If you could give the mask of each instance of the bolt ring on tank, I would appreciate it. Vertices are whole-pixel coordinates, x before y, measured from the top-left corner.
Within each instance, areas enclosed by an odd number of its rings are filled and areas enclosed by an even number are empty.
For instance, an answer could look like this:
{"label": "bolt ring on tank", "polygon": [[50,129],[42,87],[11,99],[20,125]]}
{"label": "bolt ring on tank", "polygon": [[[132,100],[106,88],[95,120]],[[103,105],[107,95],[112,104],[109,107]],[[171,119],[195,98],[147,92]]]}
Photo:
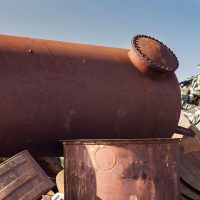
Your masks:
{"label": "bolt ring on tank", "polygon": [[155,39],[152,37],[144,35],[136,35],[132,40],[132,47],[141,58],[145,61],[147,65],[151,65],[149,67],[154,69],[158,71],[165,72],[173,72],[177,69],[179,64],[177,58],[171,49],[169,48],[164,44],[156,39]]}

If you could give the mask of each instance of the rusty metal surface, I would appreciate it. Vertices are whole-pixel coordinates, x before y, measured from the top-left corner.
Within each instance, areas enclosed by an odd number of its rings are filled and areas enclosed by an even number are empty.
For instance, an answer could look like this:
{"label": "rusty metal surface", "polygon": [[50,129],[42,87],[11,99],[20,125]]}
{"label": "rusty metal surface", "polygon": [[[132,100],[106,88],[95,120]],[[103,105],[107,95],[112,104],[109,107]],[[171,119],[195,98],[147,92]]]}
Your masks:
{"label": "rusty metal surface", "polygon": [[76,44],[72,43],[25,38],[10,36],[0,35],[0,138],[0,156],[9,156],[24,149],[29,149],[31,153],[50,156],[58,155],[62,155],[62,147],[58,140],[73,139],[124,138],[140,138],[171,137],[178,123],[180,112],[180,91],[177,79],[174,73],[161,73],[151,69],[151,75],[147,75],[139,70],[130,60],[128,54],[129,50],[125,49]]}
{"label": "rusty metal surface", "polygon": [[182,179],[192,187],[199,191],[200,191],[200,153],[198,152],[194,152],[181,156],[181,160],[180,173]]}
{"label": "rusty metal surface", "polygon": [[182,194],[181,193],[181,197],[180,200],[192,200],[186,196]]}
{"label": "rusty metal surface", "polygon": [[45,173],[41,168],[35,161],[28,152],[29,151],[24,151],[10,158],[4,162],[0,164],[0,200],[36,200],[40,197],[52,187],[53,187],[54,183],[49,179]]}
{"label": "rusty metal surface", "polygon": [[137,66],[140,68],[146,69],[150,68],[163,72],[171,72],[175,71],[178,67],[179,63],[177,58],[173,52],[165,45],[161,42],[149,36],[143,35],[138,35],[133,38],[132,43],[133,50],[130,53],[130,57],[138,55],[141,59],[137,59],[131,59],[134,64],[138,62],[138,60],[140,61],[139,65]]}
{"label": "rusty metal surface", "polygon": [[65,198],[68,200],[109,200],[148,200],[180,200],[179,181],[179,140],[150,139],[150,140],[96,140],[91,141],[87,140],[75,141],[64,141],[65,171],[64,179],[65,183]]}
{"label": "rusty metal surface", "polygon": [[198,191],[194,189],[189,185],[187,184],[183,181],[181,181],[180,184],[180,188],[181,194],[185,195],[183,196],[190,198],[188,199],[196,200],[200,200],[200,191]]}
{"label": "rusty metal surface", "polygon": [[196,136],[193,138],[188,137],[184,136],[181,141],[180,146],[181,151],[180,160],[180,175],[183,180],[189,185],[195,189],[199,191],[200,191],[200,132],[197,128],[193,127],[194,131],[196,132]]}

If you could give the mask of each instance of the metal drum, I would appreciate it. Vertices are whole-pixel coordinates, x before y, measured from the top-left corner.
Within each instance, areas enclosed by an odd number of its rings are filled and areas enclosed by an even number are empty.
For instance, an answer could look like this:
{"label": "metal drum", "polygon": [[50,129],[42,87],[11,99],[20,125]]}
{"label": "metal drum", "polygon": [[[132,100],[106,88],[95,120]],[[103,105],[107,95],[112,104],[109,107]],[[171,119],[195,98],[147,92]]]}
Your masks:
{"label": "metal drum", "polygon": [[65,160],[64,165],[65,173],[64,177],[65,185],[65,199],[68,200],[109,200],[162,200],[180,200],[179,179],[179,140],[175,139],[149,139],[147,140],[92,140],[68,141],[64,142],[64,152]]}

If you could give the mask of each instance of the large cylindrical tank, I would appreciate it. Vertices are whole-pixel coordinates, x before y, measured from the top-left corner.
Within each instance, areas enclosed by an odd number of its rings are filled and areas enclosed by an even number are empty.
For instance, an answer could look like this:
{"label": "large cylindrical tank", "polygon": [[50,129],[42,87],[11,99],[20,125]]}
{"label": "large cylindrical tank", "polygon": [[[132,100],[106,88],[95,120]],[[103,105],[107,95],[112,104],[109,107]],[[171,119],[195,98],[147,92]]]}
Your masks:
{"label": "large cylindrical tank", "polygon": [[175,55],[162,43],[152,38],[145,36],[134,37],[132,50],[117,48],[78,44],[54,41],[0,35],[0,156],[10,155],[27,148],[33,153],[48,155],[56,154],[63,149],[58,140],[84,138],[156,138],[171,137],[178,123],[180,111],[180,93],[177,79],[174,72],[178,65]]}

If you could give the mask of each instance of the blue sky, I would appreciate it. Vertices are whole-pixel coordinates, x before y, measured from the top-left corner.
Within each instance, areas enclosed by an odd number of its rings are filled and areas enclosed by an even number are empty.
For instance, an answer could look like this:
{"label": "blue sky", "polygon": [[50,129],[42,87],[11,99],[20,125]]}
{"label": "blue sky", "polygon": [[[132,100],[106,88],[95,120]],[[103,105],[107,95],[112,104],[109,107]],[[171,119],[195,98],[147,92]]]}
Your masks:
{"label": "blue sky", "polygon": [[200,72],[197,68],[197,64],[200,63],[200,0],[137,0],[70,0],[0,0],[0,34],[5,34],[59,40],[108,46],[127,48],[131,47],[130,42],[133,36],[139,33],[152,36],[160,40],[172,49],[179,59],[180,66],[176,73],[180,81],[185,79]]}

